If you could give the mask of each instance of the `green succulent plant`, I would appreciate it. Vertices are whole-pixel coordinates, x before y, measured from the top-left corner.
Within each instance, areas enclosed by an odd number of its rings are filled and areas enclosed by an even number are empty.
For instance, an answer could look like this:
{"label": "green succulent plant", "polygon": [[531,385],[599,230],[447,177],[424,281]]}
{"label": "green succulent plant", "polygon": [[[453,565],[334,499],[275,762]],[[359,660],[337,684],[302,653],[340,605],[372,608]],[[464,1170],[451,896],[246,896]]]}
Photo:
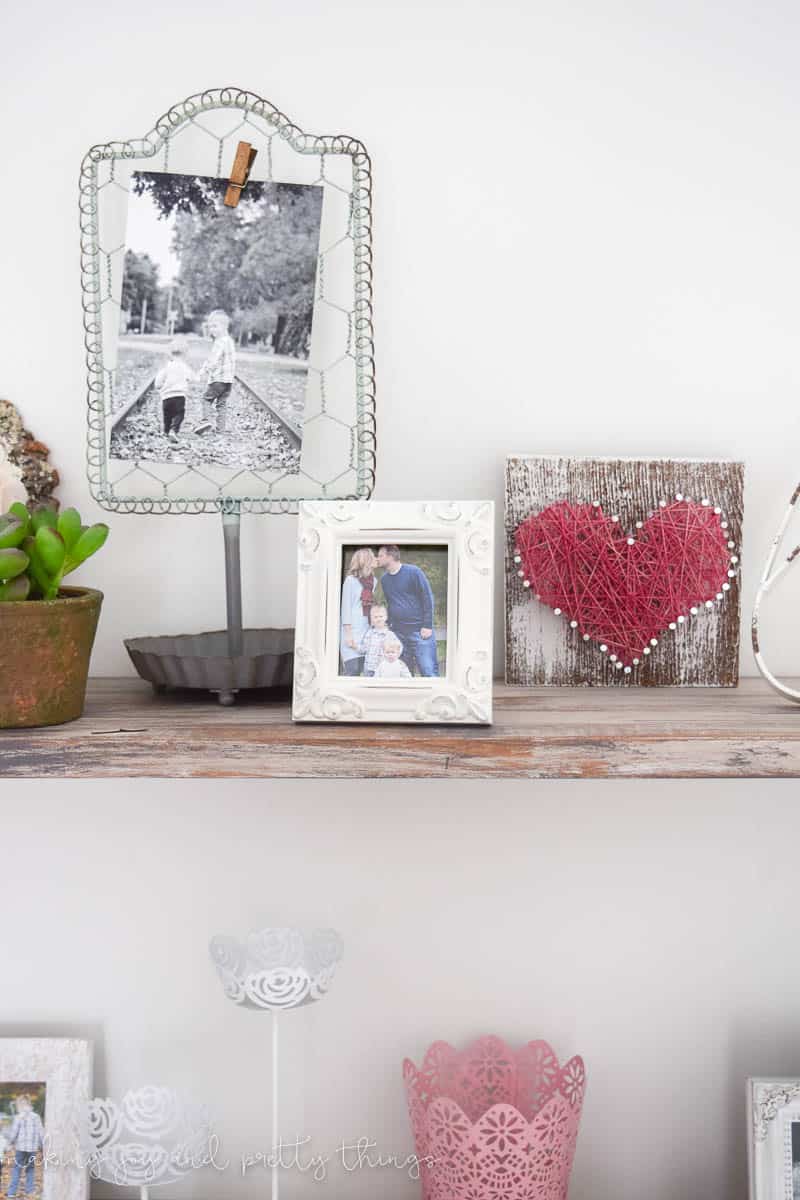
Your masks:
{"label": "green succulent plant", "polygon": [[41,506],[30,512],[22,503],[14,503],[6,514],[0,516],[0,601],[52,600],[57,598],[63,579],[103,546],[110,531],[105,523],[98,523],[88,527],[81,524],[80,514],[72,507],[59,512],[53,506]]}

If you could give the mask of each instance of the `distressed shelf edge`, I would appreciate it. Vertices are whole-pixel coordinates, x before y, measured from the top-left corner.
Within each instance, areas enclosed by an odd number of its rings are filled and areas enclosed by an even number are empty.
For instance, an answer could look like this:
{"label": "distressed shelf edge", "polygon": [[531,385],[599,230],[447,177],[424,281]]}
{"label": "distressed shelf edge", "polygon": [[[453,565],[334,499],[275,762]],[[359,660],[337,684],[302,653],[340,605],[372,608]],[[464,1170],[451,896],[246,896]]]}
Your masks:
{"label": "distressed shelf edge", "polygon": [[758,679],[745,679],[737,689],[602,689],[496,686],[494,726],[292,724],[288,697],[250,700],[224,710],[209,696],[157,695],[138,679],[91,680],[85,716],[72,724],[44,729],[0,731],[0,779],[74,778],[407,779],[800,779],[800,707],[781,701]]}

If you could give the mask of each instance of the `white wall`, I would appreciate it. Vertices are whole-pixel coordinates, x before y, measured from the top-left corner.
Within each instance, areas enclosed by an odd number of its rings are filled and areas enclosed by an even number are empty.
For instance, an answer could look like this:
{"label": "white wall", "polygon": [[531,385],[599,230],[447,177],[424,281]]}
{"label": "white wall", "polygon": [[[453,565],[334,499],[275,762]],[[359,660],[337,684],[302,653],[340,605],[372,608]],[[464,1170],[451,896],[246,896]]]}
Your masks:
{"label": "white wall", "polygon": [[[375,157],[377,349],[380,409],[378,498],[501,498],[502,462],[508,451],[745,457],[748,471],[744,602],[745,620],[768,539],[798,476],[800,161],[796,149],[800,94],[796,65],[800,12],[792,1],[718,0],[474,2],[266,0],[156,2],[28,0],[6,8],[2,35],[3,283],[0,293],[0,392],[18,403],[36,433],[51,444],[64,480],[62,499],[84,506],[84,374],[77,249],[77,170],[89,144],[140,134],[172,103],[201,88],[233,82],[265,94],[307,129],[358,134]],[[82,573],[108,593],[93,669],[102,675],[130,669],[120,639],[129,634],[219,627],[224,614],[221,537],[215,518],[115,518],[109,550]],[[246,535],[246,618],[253,623],[293,622],[294,520],[252,517]],[[768,653],[784,670],[800,672],[800,629],[764,633]],[[789,626],[793,598],[775,610]]]}
{"label": "white wall", "polygon": [[[311,1134],[316,1152],[331,1153],[343,1138],[373,1137],[383,1153],[403,1157],[412,1150],[400,1072],[401,1061],[442,1036],[459,1044],[480,1033],[496,1032],[516,1041],[547,1036],[562,1057],[578,1051],[586,1057],[589,1082],[571,1200],[744,1200],[746,1195],[744,1081],[750,1073],[800,1074],[800,978],[796,948],[796,789],[793,783],[577,784],[494,783],[465,782],[455,789],[432,783],[245,783],[120,781],[16,783],[2,814],[3,896],[25,906],[4,920],[0,1033],[70,1033],[94,1037],[98,1048],[97,1093],[106,1095],[149,1081],[188,1087],[215,1107],[226,1153],[234,1160],[264,1146],[269,1123],[269,1018],[237,1010],[224,997],[206,952],[213,932],[243,933],[268,922],[333,925],[345,936],[345,960],[324,1003],[284,1016],[284,1135]],[[327,1185],[288,1175],[286,1199],[328,1196],[413,1200],[419,1187],[399,1172],[345,1174],[333,1166]],[[264,1176],[234,1177],[234,1167],[220,1177],[197,1176],[173,1195],[214,1200],[265,1196]]]}
{"label": "white wall", "polygon": [[[744,620],[767,542],[798,475],[800,196],[798,45],[800,10],[789,0],[623,2],[257,2],[24,0],[2,14],[3,156],[0,392],[19,404],[33,430],[50,444],[63,477],[62,500],[91,509],[84,477],[84,375],[77,247],[77,169],[89,144],[139,134],[170,104],[203,87],[233,82],[267,95],[308,130],[354,132],[374,154],[380,498],[501,496],[503,456],[512,451],[732,456],[747,460]],[[561,1053],[584,1052],[591,1078],[574,1179],[573,1200],[745,1200],[744,1079],[749,1072],[800,1074],[794,784],[574,784],[204,783],[17,783],[2,790],[2,893],[27,895],[23,921],[4,920],[0,1033],[83,1033],[98,1040],[98,1091],[115,1093],[151,1078],[192,1086],[215,1106],[232,1156],[260,1146],[268,1114],[266,1026],[225,1003],[205,955],[208,935],[277,920],[338,925],[347,940],[347,959],[325,1005],[287,1018],[284,1087],[288,1130],[311,1132],[322,1150],[367,1133],[388,1153],[410,1150],[398,1064],[441,1035],[459,1041],[490,1029],[514,1038],[548,1035]],[[110,547],[82,573],[108,594],[93,666],[100,675],[129,669],[120,639],[129,634],[217,627],[223,618],[221,537],[214,518],[114,518]],[[251,623],[292,623],[294,583],[293,520],[250,518],[245,532],[246,616]],[[417,1196],[417,1187],[400,1175],[286,1181],[284,1195]],[[764,641],[785,671],[800,672],[800,639],[789,590]],[[198,1178],[176,1193],[202,1200],[265,1195],[266,1179]]]}

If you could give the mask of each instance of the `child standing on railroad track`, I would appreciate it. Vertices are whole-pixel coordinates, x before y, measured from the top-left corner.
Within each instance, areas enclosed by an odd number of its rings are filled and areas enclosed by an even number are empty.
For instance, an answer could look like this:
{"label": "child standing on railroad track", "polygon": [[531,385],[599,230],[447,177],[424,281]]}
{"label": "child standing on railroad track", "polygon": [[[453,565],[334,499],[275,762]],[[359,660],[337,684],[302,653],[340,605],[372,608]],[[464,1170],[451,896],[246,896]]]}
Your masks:
{"label": "child standing on railroad track", "polygon": [[211,312],[208,317],[208,330],[213,340],[211,349],[207,359],[198,372],[198,378],[206,377],[207,383],[202,399],[203,407],[203,420],[193,431],[197,434],[203,434],[213,429],[219,434],[224,433],[226,429],[227,399],[231,392],[235,375],[236,353],[234,341],[228,332],[229,324],[228,314],[219,308]]}
{"label": "child standing on railroad track", "polygon": [[169,358],[157,373],[154,382],[162,405],[163,425],[164,433],[173,442],[177,442],[179,433],[184,420],[186,408],[186,399],[189,387],[195,378],[186,361],[187,343],[185,338],[178,336],[173,339],[169,348]]}

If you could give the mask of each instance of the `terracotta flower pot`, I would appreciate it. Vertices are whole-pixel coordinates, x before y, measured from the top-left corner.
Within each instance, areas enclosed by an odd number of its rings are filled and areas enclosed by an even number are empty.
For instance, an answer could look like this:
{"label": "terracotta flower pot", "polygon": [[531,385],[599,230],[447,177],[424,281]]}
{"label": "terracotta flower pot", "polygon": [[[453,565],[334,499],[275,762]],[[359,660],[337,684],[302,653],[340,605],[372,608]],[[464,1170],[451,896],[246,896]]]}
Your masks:
{"label": "terracotta flower pot", "polygon": [[101,592],[89,589],[63,588],[58,599],[50,601],[0,602],[0,729],[61,724],[77,719],[83,711],[90,658],[103,597]]}

